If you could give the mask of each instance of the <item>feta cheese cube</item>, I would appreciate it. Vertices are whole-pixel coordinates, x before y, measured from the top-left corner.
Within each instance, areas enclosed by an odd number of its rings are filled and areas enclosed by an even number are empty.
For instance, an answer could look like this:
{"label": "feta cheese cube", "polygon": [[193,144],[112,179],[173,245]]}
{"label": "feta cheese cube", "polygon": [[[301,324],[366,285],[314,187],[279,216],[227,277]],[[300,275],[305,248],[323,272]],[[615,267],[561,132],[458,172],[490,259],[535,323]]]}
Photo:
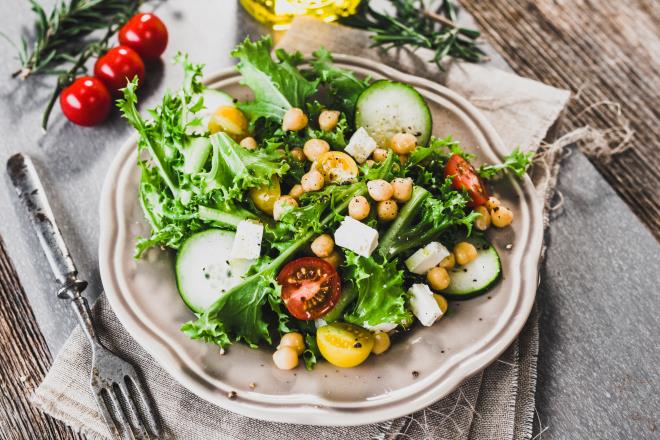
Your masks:
{"label": "feta cheese cube", "polygon": [[424,247],[419,249],[406,260],[405,264],[409,271],[413,273],[422,275],[429,271],[432,268],[437,265],[446,257],[450,254],[450,253],[445,246],[438,242],[432,242]]}
{"label": "feta cheese cube", "polygon": [[350,250],[363,257],[369,257],[378,245],[378,231],[357,220],[349,216],[346,216],[339,227],[334,234],[335,243],[336,245]]}
{"label": "feta cheese cube", "polygon": [[236,234],[233,243],[230,255],[231,259],[257,259],[260,255],[264,228],[262,224],[256,221],[250,220],[243,220],[237,225]]}
{"label": "feta cheese cube", "polygon": [[419,283],[421,284],[413,284],[410,288],[408,292],[410,296],[409,302],[412,312],[418,319],[423,326],[430,326],[443,314],[428,285]]}
{"label": "feta cheese cube", "polygon": [[360,127],[353,135],[345,148],[345,152],[351,155],[357,162],[361,164],[365,162],[371,154],[377,147],[377,143],[368,133],[363,127]]}

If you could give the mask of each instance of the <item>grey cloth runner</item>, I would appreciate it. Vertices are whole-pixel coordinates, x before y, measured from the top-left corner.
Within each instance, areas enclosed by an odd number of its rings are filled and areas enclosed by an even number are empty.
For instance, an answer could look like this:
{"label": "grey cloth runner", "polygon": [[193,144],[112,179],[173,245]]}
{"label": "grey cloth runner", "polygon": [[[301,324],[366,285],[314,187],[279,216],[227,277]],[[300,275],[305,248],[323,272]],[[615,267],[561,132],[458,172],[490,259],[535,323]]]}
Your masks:
{"label": "grey cloth runner", "polygon": [[[426,409],[405,417],[378,424],[347,428],[317,427],[263,422],[241,416],[215,406],[197,397],[176,382],[135,342],[118,321],[102,295],[94,308],[100,336],[109,348],[131,361],[145,378],[169,437],[177,439],[346,439],[529,439],[532,434],[538,341],[537,313],[535,308],[520,336],[497,361],[482,372],[468,379],[454,392]],[[369,48],[370,41],[364,32],[308,19],[298,19],[279,43],[279,47],[308,53],[323,46],[333,52],[362,56],[386,63],[399,69],[440,82],[469,99],[488,117],[507,145],[512,148],[537,149],[569,99],[570,93],[508,73],[471,64],[454,63],[442,74],[429,62],[429,53],[385,53]],[[78,327],[69,338],[43,382],[34,393],[33,402],[44,411],[93,439],[104,439],[108,433],[99,415],[88,383],[91,366],[91,349]],[[540,199],[547,200],[553,186],[555,167],[551,157],[535,181]]]}

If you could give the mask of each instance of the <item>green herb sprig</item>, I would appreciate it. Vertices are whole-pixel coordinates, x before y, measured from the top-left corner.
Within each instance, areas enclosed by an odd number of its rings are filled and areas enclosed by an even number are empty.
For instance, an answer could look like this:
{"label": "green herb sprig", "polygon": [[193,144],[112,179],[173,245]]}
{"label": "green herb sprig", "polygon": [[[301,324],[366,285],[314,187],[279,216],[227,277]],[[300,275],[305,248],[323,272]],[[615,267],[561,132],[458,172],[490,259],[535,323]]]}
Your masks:
{"label": "green herb sprig", "polygon": [[514,174],[519,178],[522,178],[532,163],[535,155],[534,151],[522,152],[519,148],[515,148],[510,154],[506,156],[504,162],[497,164],[482,165],[478,170],[478,174],[485,179],[491,179],[497,176],[503,172],[510,172]]}
{"label": "green herb sprig", "polygon": [[481,33],[477,30],[460,27],[456,24],[456,7],[450,0],[443,0],[436,10],[428,9],[425,0],[389,0],[395,13],[379,12],[371,6],[370,1],[365,1],[359,6],[356,14],[339,20],[342,24],[372,32],[373,47],[381,47],[385,49],[406,47],[413,50],[424,48],[434,51],[434,57],[429,61],[434,63],[442,70],[442,61],[447,57],[459,58],[471,62],[483,61],[484,53],[478,46],[477,41]]}

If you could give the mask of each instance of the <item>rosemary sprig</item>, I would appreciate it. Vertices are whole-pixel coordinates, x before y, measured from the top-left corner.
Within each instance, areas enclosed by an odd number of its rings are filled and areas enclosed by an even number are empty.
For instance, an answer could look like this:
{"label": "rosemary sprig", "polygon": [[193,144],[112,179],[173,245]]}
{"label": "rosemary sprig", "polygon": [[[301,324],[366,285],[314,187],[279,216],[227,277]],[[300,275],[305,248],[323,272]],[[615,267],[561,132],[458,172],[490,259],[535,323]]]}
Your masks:
{"label": "rosemary sprig", "polygon": [[426,48],[434,51],[434,57],[429,61],[434,63],[442,70],[441,63],[445,57],[459,58],[471,62],[478,62],[483,59],[484,53],[477,45],[477,40],[480,35],[480,31],[461,27],[456,24],[456,6],[449,0],[442,0],[440,6],[435,10],[428,9],[424,0],[389,0],[394,10],[393,14],[378,11],[373,8],[368,0],[361,3],[355,15],[343,18],[339,21],[343,24],[372,32],[373,47],[382,47],[387,50],[396,47],[407,47],[413,50],[420,48]]}

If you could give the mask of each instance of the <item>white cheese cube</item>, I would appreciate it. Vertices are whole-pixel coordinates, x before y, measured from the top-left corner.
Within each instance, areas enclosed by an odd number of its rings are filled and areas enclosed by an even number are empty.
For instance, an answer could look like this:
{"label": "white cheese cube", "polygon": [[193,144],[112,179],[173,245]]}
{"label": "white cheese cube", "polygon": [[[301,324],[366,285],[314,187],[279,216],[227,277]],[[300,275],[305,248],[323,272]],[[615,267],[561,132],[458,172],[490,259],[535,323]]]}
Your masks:
{"label": "white cheese cube", "polygon": [[437,265],[446,257],[450,254],[450,253],[445,246],[438,242],[432,242],[418,250],[407,259],[406,259],[405,264],[409,271],[413,273],[422,275],[429,271],[432,268]]}
{"label": "white cheese cube", "polygon": [[360,127],[353,135],[345,148],[345,152],[351,155],[357,162],[361,164],[365,162],[371,154],[377,147],[377,143],[368,133],[363,127]]}
{"label": "white cheese cube", "polygon": [[234,239],[230,256],[233,259],[257,259],[260,255],[264,228],[262,224],[256,221],[250,220],[243,220],[237,225],[236,234]]}
{"label": "white cheese cube", "polygon": [[408,292],[410,296],[409,302],[412,312],[418,319],[423,326],[430,326],[443,314],[428,285],[419,283],[411,286]]}
{"label": "white cheese cube", "polygon": [[336,245],[350,250],[363,257],[369,257],[378,245],[378,231],[357,220],[349,216],[346,216],[339,227],[334,234],[335,243]]}

